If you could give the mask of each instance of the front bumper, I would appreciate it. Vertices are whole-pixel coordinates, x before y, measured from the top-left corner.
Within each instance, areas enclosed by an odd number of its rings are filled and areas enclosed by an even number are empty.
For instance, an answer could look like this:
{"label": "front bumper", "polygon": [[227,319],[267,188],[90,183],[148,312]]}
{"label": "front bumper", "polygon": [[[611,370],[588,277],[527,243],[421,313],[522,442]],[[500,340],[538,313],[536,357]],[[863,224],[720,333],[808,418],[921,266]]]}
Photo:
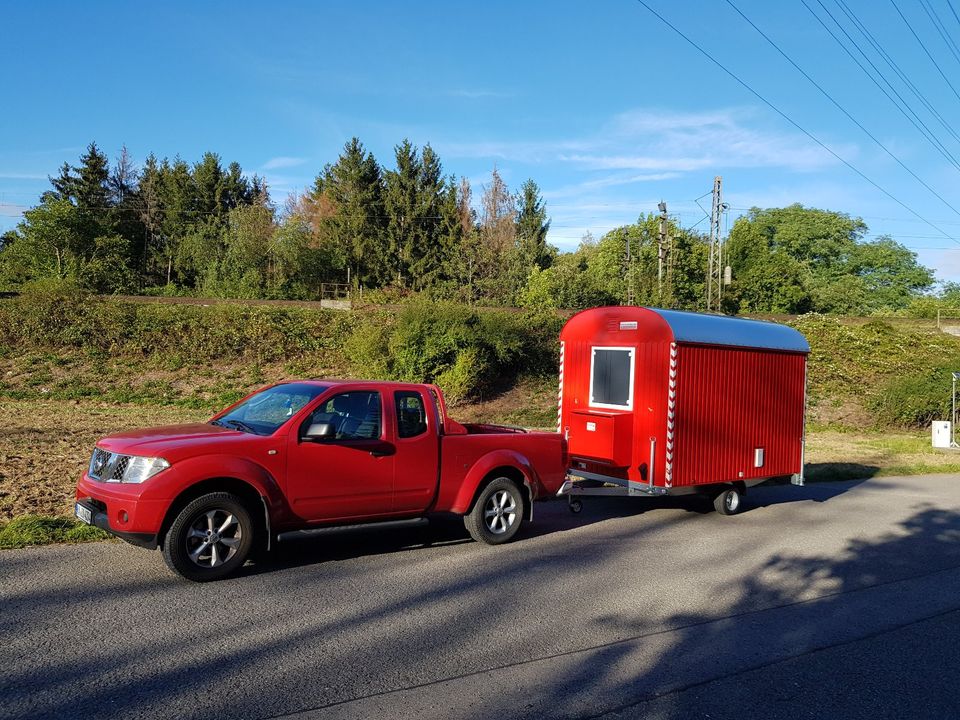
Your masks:
{"label": "front bumper", "polygon": [[106,510],[101,508],[101,504],[91,498],[77,500],[76,505],[86,508],[91,513],[91,524],[131,544],[148,549],[156,549],[158,545],[156,534],[146,533],[124,532],[111,527]]}
{"label": "front bumper", "polygon": [[76,503],[89,510],[92,524],[132,544],[154,550],[158,546],[159,534],[168,504],[167,500],[156,500],[142,496],[142,485],[109,484],[92,480],[85,473],[77,484]]}

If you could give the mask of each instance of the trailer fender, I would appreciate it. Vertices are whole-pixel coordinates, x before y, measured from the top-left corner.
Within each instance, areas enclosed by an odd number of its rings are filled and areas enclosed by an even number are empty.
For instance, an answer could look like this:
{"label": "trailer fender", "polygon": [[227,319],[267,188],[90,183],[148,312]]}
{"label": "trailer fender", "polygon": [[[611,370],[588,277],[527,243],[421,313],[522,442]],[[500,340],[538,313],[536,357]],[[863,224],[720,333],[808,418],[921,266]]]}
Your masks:
{"label": "trailer fender", "polygon": [[495,470],[506,469],[513,475],[519,475],[528,492],[531,503],[530,513],[532,518],[532,504],[539,494],[537,489],[539,485],[537,475],[532,465],[526,457],[517,451],[501,449],[490,452],[478,459],[467,473],[455,498],[451,508],[454,513],[467,514],[482,485]]}

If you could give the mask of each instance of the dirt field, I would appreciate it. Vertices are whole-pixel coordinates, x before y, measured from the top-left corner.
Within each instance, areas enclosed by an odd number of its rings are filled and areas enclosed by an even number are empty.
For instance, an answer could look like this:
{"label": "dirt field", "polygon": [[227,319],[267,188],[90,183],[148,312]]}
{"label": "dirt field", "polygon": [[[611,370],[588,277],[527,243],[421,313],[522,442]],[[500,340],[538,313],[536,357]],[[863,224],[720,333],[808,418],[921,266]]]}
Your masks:
{"label": "dirt field", "polygon": [[[95,441],[103,435],[134,427],[201,421],[210,416],[207,411],[167,406],[115,405],[86,401],[1,401],[0,406],[0,522],[27,513],[55,516],[71,514],[75,481],[87,464]],[[856,434],[830,431],[811,433],[807,441],[808,474],[811,479],[824,479],[882,474],[909,474],[939,472],[960,472],[960,451],[933,450],[927,433],[876,433]],[[517,411],[517,403],[533,401],[536,389],[517,390],[517,397],[461,407],[454,410],[455,416],[464,420],[485,419],[508,422]]]}
{"label": "dirt field", "polygon": [[109,405],[90,402],[32,401],[5,401],[0,401],[0,521],[27,513],[46,515],[69,515],[72,511],[73,489],[77,479],[87,465],[95,441],[104,435],[137,426],[163,425],[204,419],[209,415],[202,411],[160,406]]}

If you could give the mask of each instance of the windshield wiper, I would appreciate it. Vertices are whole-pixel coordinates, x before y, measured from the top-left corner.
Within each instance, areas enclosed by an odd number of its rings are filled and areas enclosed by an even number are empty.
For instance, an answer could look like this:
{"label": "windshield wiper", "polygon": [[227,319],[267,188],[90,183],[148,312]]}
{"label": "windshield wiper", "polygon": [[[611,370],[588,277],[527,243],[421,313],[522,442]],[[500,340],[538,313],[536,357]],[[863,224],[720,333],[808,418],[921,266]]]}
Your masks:
{"label": "windshield wiper", "polygon": [[231,427],[253,434],[259,434],[252,426],[242,421],[234,419],[222,421],[222,424]]}

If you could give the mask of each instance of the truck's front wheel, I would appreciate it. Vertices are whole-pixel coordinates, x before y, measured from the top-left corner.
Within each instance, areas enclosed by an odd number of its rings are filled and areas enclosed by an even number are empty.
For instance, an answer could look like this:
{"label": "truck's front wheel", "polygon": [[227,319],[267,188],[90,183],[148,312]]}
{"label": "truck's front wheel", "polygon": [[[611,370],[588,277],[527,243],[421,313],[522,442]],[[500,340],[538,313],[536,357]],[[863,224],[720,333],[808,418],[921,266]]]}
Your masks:
{"label": "truck's front wheel", "polygon": [[502,544],[513,538],[519,529],[524,516],[525,506],[524,494],[513,480],[505,477],[499,477],[490,482],[482,491],[470,512],[464,516],[464,523],[469,533],[476,541],[488,544]]}
{"label": "truck's front wheel", "polygon": [[239,498],[231,493],[215,492],[198,497],[183,508],[173,521],[163,543],[163,553],[167,566],[189,580],[200,582],[220,579],[239,569],[246,561],[253,546],[253,523],[250,515]]}

